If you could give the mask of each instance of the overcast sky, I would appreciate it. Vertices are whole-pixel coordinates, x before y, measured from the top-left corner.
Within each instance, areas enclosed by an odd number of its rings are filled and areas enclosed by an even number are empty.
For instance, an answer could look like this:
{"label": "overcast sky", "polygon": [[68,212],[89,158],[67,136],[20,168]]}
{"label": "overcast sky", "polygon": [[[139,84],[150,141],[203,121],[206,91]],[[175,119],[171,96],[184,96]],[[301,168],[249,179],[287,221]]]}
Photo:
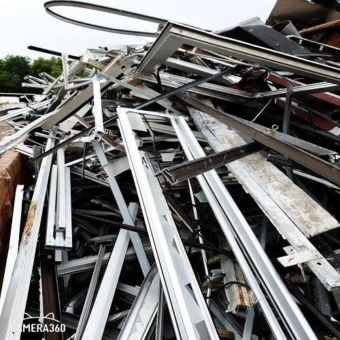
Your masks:
{"label": "overcast sky", "polygon": [[[121,44],[143,43],[147,40],[152,42],[152,38],[137,37],[120,35],[102,32],[79,27],[57,20],[46,13],[44,7],[45,0],[1,0],[0,21],[0,59],[9,54],[25,55],[35,59],[40,56],[49,57],[48,55],[27,50],[27,46],[33,45],[75,55],[80,55],[88,48]],[[242,21],[258,16],[265,22],[276,1],[272,0],[263,0],[259,1],[245,0],[230,1],[226,0],[112,0],[101,0],[84,1],[136,12],[203,28],[216,30],[235,25]],[[157,25],[140,21],[92,11],[69,8],[54,8],[59,13],[83,21],[87,21],[104,26],[155,32]]]}

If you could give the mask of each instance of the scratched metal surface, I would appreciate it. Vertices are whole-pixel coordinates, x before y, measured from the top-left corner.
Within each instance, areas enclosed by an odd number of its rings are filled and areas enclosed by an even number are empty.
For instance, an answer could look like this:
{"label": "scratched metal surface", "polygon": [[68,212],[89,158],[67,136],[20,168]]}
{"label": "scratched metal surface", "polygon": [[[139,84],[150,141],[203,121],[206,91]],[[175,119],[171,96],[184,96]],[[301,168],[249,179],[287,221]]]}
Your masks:
{"label": "scratched metal surface", "polygon": [[[245,181],[237,170],[237,165],[241,165],[248,174],[292,221],[304,234],[307,238],[317,235],[340,226],[339,222],[308,195],[272,164],[266,161],[264,157],[259,153],[255,153],[227,165],[228,169],[232,172],[241,184],[245,186]],[[237,132],[232,130],[225,130],[226,125],[204,113],[191,109],[189,110],[196,124],[204,117],[205,125],[205,130],[200,122],[200,129],[207,139],[211,147],[217,152],[223,151],[231,148],[243,145],[247,143],[239,136]],[[256,192],[249,192],[255,200]],[[258,202],[260,206],[262,202]]]}

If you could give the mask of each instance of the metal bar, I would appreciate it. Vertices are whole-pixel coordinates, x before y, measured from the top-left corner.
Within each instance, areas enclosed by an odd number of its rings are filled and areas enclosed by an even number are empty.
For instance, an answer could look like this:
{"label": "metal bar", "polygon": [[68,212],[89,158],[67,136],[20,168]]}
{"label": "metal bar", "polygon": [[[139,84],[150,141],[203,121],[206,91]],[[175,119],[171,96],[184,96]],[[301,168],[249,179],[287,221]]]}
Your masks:
{"label": "metal bar", "polygon": [[76,340],[80,340],[83,334],[89,315],[95,292],[98,281],[101,268],[102,265],[105,252],[105,246],[101,245],[98,252],[97,260],[92,276],[82,311],[77,328],[77,330],[74,339]]}
{"label": "metal bar", "polygon": [[55,224],[56,218],[55,220],[56,204],[57,186],[58,166],[56,165],[52,165],[52,168],[50,182],[48,213],[45,238],[45,246],[49,248],[50,247],[54,247],[55,245],[55,240],[54,236]]}
{"label": "metal bar", "polygon": [[[55,263],[52,250],[44,249],[44,245],[40,243],[41,271],[41,287],[42,297],[43,315],[53,315],[53,320],[47,318],[44,320],[44,324],[51,329],[56,327],[60,319],[60,303],[58,293],[58,283],[56,271],[55,267]],[[46,332],[46,340],[62,340],[62,334],[59,332]]]}
{"label": "metal bar", "polygon": [[255,307],[253,307],[249,309],[247,314],[246,319],[244,330],[242,338],[244,340],[251,340],[252,338],[252,334],[253,326],[255,315]]}
{"label": "metal bar", "polygon": [[135,109],[141,109],[163,99],[165,99],[169,97],[186,91],[190,89],[191,88],[210,81],[222,76],[228,73],[232,70],[228,68],[224,70],[205,78],[200,79],[181,86],[175,89],[151,99],[137,106]]}
{"label": "metal bar", "polygon": [[159,275],[157,271],[157,266],[153,265],[149,271],[148,275],[145,278],[137,296],[133,304],[121,330],[120,334],[117,340],[123,340],[127,339],[132,340],[142,340],[146,339],[156,317],[158,308],[160,284]]}
{"label": "metal bar", "polygon": [[3,278],[0,300],[0,317],[3,308],[6,297],[8,292],[8,288],[10,284],[11,277],[15,266],[16,259],[18,254],[18,250],[20,234],[21,219],[22,211],[22,207],[24,191],[24,185],[17,185],[16,189],[14,205],[12,218],[11,229],[11,233],[9,243],[9,247],[7,255],[6,266]]}
{"label": "metal bar", "polygon": [[[260,245],[252,230],[245,219],[215,171],[213,170],[203,175],[212,190],[225,214],[233,227],[244,247],[259,274],[262,279],[262,284],[264,284],[277,307],[277,311],[287,323],[292,332],[297,339],[316,339],[315,335],[301,312],[292,298],[272,264]],[[173,122],[173,126],[176,127],[183,136],[192,155],[186,155],[192,158],[196,158],[204,156],[204,152],[192,134],[186,122],[179,118],[177,122]],[[271,321],[270,326],[272,327]]]}
{"label": "metal bar", "polygon": [[166,168],[156,174],[158,175],[162,174],[166,178],[169,183],[173,185],[179,182],[189,179],[205,172],[213,169],[218,168],[228,163],[236,160],[246,156],[250,154],[261,150],[262,146],[254,142],[252,142],[247,145],[231,149],[214,154],[191,161],[187,161],[169,168]]}
{"label": "metal bar", "polygon": [[258,128],[255,123],[248,122],[246,121],[217,110],[202,103],[202,102],[187,95],[179,95],[179,97],[188,104],[204,112],[226,124],[246,134],[250,137],[262,144],[286,156],[319,174],[335,184],[340,185],[340,168],[314,156],[286,142],[281,140],[276,136],[276,132],[270,129],[264,130],[264,131]]}
{"label": "metal bar", "polygon": [[225,328],[225,329],[230,330],[234,333],[235,339],[236,340],[243,340],[242,337],[241,328],[238,324],[236,325],[233,317],[230,312],[227,314],[223,311],[217,305],[214,301],[211,301],[210,309],[212,313]]}
{"label": "metal bar", "polygon": [[[130,85],[127,81],[123,81],[103,73],[99,73],[98,75],[101,76],[108,81],[112,82],[119,85],[125,88],[127,88],[134,92],[136,96],[140,96],[143,98],[151,98],[150,100],[154,99],[153,98],[152,94],[158,93],[150,89],[147,90],[152,93],[151,95],[145,90],[141,90],[136,86]],[[162,101],[157,100],[158,104],[164,107],[169,110],[178,114],[182,114],[181,113],[173,108],[172,107],[169,103],[165,102],[164,100]],[[159,96],[154,97],[158,99]]]}
{"label": "metal bar", "polygon": [[[110,172],[107,171],[107,165],[109,164],[107,160],[104,152],[101,147],[99,142],[93,142],[93,146],[102,167],[109,177],[107,179],[110,185],[110,187],[126,224],[134,225],[134,222],[129,211],[119,187],[115,177],[114,176],[110,176]],[[135,232],[129,231],[129,235],[136,251],[141,268],[145,278],[150,270],[150,265],[145,253],[139,234]],[[138,207],[136,204],[136,208],[138,211]]]}
{"label": "metal bar", "polygon": [[[103,335],[112,302],[118,282],[130,238],[127,230],[120,230],[114,247],[111,253],[110,259],[100,286],[92,309],[81,340],[86,340],[101,339]],[[133,214],[133,209],[135,212],[135,204],[130,205],[130,213]]]}
{"label": "metal bar", "polygon": [[101,95],[101,91],[100,80],[96,77],[94,77],[92,81],[93,85],[93,89],[94,93],[93,97],[94,105],[92,109],[92,113],[95,119],[95,133],[99,132],[104,133],[103,117],[102,104]]}
{"label": "metal bar", "polygon": [[[62,53],[57,51],[50,50],[43,48],[31,45],[27,47],[27,49],[43,53],[45,53],[57,56],[62,56]],[[76,60],[78,60],[82,57],[78,56],[68,55],[68,58]]]}
{"label": "metal bar", "polygon": [[[284,339],[286,338],[281,328],[262,291],[257,280],[250,267],[234,235],[231,225],[224,212],[213,191],[210,187],[203,175],[198,175],[197,178],[201,187],[205,194],[217,220],[221,226],[222,230],[228,241],[229,245],[233,251],[236,257],[238,262],[242,268],[244,273],[260,304],[272,330],[277,339]],[[193,160],[194,158],[189,148],[181,130],[175,120],[171,120],[182,147],[188,159]]]}
{"label": "metal bar", "polygon": [[154,176],[151,164],[145,154],[141,156],[134,141],[134,137],[126,113],[130,110],[118,108],[117,112],[119,117],[119,127],[124,141],[132,172],[136,185],[151,243],[171,317],[176,336],[182,339],[219,339],[206,305],[183,246],[158,181]]}
{"label": "metal bar", "polygon": [[163,340],[164,324],[164,294],[162,286],[160,285],[159,289],[159,293],[158,308],[157,314],[156,329],[155,340]]}
{"label": "metal bar", "polygon": [[[19,248],[18,254],[8,290],[11,294],[7,294],[4,305],[7,307],[2,312],[0,320],[0,338],[10,340],[19,340],[21,335],[20,331],[23,320],[32,273],[37,244],[46,193],[48,182],[52,161],[52,156],[48,156],[43,160],[41,165],[28,215],[22,236],[21,242]],[[46,147],[47,150],[53,147],[54,143],[54,139],[49,137]]]}
{"label": "metal bar", "polygon": [[66,224],[65,227],[66,227],[64,236],[65,242],[65,248],[71,249],[72,247],[72,238],[73,234],[72,221],[72,210],[71,189],[71,175],[70,168],[69,168],[64,165],[65,169],[65,178],[66,176],[65,185],[65,198],[66,202],[65,211]]}

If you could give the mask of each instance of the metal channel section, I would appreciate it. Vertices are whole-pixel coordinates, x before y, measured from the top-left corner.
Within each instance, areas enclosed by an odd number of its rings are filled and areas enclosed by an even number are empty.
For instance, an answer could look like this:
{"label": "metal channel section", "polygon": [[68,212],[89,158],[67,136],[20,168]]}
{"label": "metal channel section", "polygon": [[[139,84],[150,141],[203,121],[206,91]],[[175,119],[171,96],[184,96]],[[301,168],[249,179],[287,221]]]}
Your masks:
{"label": "metal channel section", "polygon": [[[271,297],[272,302],[276,305],[276,309],[296,339],[317,339],[310,326],[301,312],[264,251],[249,225],[215,171],[213,170],[203,175],[209,187],[218,201],[225,214],[244,249],[247,253],[258,273],[262,283]],[[194,137],[187,123],[181,117],[172,122],[174,127],[178,131],[182,146],[186,142],[186,149],[183,151],[189,151],[191,154],[186,154],[188,158],[197,158],[204,157],[205,153]],[[202,190],[207,194],[205,189]]]}
{"label": "metal channel section", "polygon": [[65,195],[66,189],[65,163],[65,148],[61,148],[57,150],[58,182],[57,189],[57,211],[56,228],[55,232],[56,236],[56,243],[55,241],[56,246],[61,248],[65,245],[64,241],[66,226],[66,199]]}
{"label": "metal channel section", "polygon": [[95,119],[95,135],[99,132],[104,133],[103,115],[101,98],[101,94],[100,79],[97,78],[99,77],[94,77],[93,80],[93,88],[94,96],[93,94],[94,105],[92,109],[92,112]]}
{"label": "metal channel section", "polygon": [[58,166],[56,165],[52,165],[52,169],[50,179],[49,201],[48,210],[48,216],[47,220],[46,233],[45,246],[49,248],[49,247],[53,248],[55,245],[55,239],[54,235],[55,223],[56,200],[57,190],[57,186]]}
{"label": "metal channel section", "polygon": [[254,152],[262,150],[262,145],[252,142],[247,145],[242,146],[227,150],[192,161],[186,161],[181,164],[166,168],[156,175],[161,174],[173,185],[179,182],[189,179],[207,171],[217,168],[241,158]]}
{"label": "metal channel section", "polygon": [[313,155],[281,139],[275,130],[266,128],[265,129],[258,127],[256,123],[246,122],[238,117],[230,115],[224,112],[215,109],[188,95],[178,95],[181,99],[191,106],[206,113],[222,122],[239,131],[246,134],[250,137],[259,142],[301,164],[331,181],[336,185],[340,185],[340,168]]}
{"label": "metal channel section", "polygon": [[97,261],[94,269],[89,287],[82,311],[74,338],[76,340],[80,340],[84,331],[89,315],[95,293],[96,288],[98,283],[99,276],[102,265],[105,252],[105,248],[102,244],[99,249]]}
{"label": "metal channel section", "polygon": [[140,154],[135,143],[134,136],[127,115],[128,109],[118,108],[117,112],[119,117],[118,123],[124,142],[127,154],[141,204],[155,258],[176,336],[180,339],[219,339],[195,276],[192,270],[183,245],[158,181],[154,174],[151,164],[146,154]]}
{"label": "metal channel section", "polygon": [[[20,330],[23,320],[32,273],[37,244],[43,210],[52,160],[52,154],[42,161],[34,192],[28,214],[13,272],[8,289],[9,294],[7,294],[4,305],[7,307],[2,311],[0,321],[0,339],[13,340],[19,340],[21,336]],[[54,138],[49,138],[47,143],[46,150],[51,149],[54,145]]]}
{"label": "metal channel section", "polygon": [[[254,199],[279,232],[294,248],[297,254],[307,250],[314,255],[314,259],[306,263],[314,273],[323,283],[328,290],[333,290],[340,286],[340,275],[309,240],[304,235],[299,229],[297,219],[304,217],[305,230],[309,228],[309,232],[334,225],[334,218],[328,214],[323,214],[319,221],[319,226],[315,226],[314,220],[316,216],[322,208],[313,201],[309,196],[305,195],[301,196],[302,190],[299,195],[292,192],[289,197],[284,201],[279,201],[279,197],[285,197],[287,192],[291,192],[290,188],[292,184],[279,170],[259,155],[251,155],[246,159],[238,161],[228,165],[229,169],[235,176],[239,182]],[[230,130],[228,135],[225,134],[225,125],[217,120],[202,112],[189,109],[194,121],[209,143],[215,151],[222,151],[227,148],[244,144],[246,142],[234,131]],[[283,184],[288,181],[288,186],[284,185],[280,190],[280,195],[274,196],[270,194],[271,183],[268,179],[274,180],[275,190],[279,190],[277,183]],[[302,214],[297,210],[291,208],[298,207],[299,203],[307,201],[302,205],[307,207],[306,213]],[[288,204],[292,199],[298,203],[295,204]],[[309,218],[310,211],[313,211],[313,219]],[[323,224],[327,220],[326,226]]]}
{"label": "metal channel section", "polygon": [[22,207],[24,191],[24,185],[17,185],[13,212],[13,217],[11,227],[11,232],[7,257],[6,266],[2,286],[0,300],[0,317],[2,311],[10,282],[18,252],[19,241],[20,237],[20,229],[21,223]]}
{"label": "metal channel section", "polygon": [[[230,223],[223,211],[211,188],[210,188],[202,174],[197,177],[201,187],[205,194],[223,231],[228,241],[229,245],[232,249],[236,257],[238,262],[242,268],[246,277],[258,300],[274,334],[277,339],[286,339],[285,335],[282,330],[270,306],[267,301],[265,296],[260,287],[256,277],[254,275],[241,248],[236,239]],[[193,161],[193,157],[180,130],[174,120],[172,120],[176,132],[183,149],[188,159]]]}
{"label": "metal channel section", "polygon": [[[109,177],[107,179],[110,185],[110,187],[116,200],[118,206],[123,216],[125,223],[130,225],[134,225],[134,221],[129,212],[128,208],[122,195],[117,182],[114,176],[110,176],[111,173],[107,169],[108,162],[104,152],[99,142],[92,142],[93,146],[102,167]],[[133,245],[136,251],[138,258],[144,277],[146,277],[150,269],[150,265],[145,253],[142,242],[139,235],[135,232],[129,231],[129,235],[131,239]]]}
{"label": "metal channel section", "polygon": [[[130,240],[129,233],[127,230],[120,230],[113,249],[111,253],[110,259],[105,272],[100,286],[92,309],[81,340],[86,340],[101,339],[103,335],[107,321],[112,302],[116,289],[123,264],[128,245]],[[134,203],[130,203],[129,208],[129,215],[133,220],[137,215],[138,205]],[[129,223],[126,220],[125,223]]]}
{"label": "metal channel section", "polygon": [[121,330],[118,340],[123,340],[127,339],[132,340],[143,340],[147,338],[148,334],[157,315],[160,286],[159,273],[158,275],[157,266],[154,264],[151,268],[143,283]]}

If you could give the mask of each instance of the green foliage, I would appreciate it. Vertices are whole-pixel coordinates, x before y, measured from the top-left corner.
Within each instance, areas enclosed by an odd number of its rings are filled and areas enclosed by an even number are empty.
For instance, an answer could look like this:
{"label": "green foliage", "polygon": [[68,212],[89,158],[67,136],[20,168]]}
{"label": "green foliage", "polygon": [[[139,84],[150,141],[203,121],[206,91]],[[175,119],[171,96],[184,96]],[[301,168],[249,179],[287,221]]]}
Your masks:
{"label": "green foliage", "polygon": [[45,59],[40,57],[41,58],[35,59],[31,65],[31,75],[38,77],[41,72],[45,72],[49,74],[54,77],[58,77],[62,72],[62,59],[53,57],[49,59]]}
{"label": "green foliage", "polygon": [[30,59],[26,57],[20,56],[9,55],[5,58],[4,62],[5,60],[4,70],[10,73],[18,75],[22,80],[30,71]]}
{"label": "green foliage", "polygon": [[36,92],[33,88],[23,88],[21,85],[24,80],[24,76],[30,75],[38,77],[41,72],[45,72],[49,74],[54,77],[58,77],[62,72],[62,63],[61,58],[53,57],[49,59],[39,58],[35,60],[31,61],[28,57],[15,55],[7,55],[4,59],[0,59],[0,92],[8,93],[13,92],[19,93],[30,92]]}
{"label": "green foliage", "polygon": [[0,71],[0,92],[10,93],[14,93],[23,92],[21,86],[20,78],[18,74],[13,73],[5,71]]}

